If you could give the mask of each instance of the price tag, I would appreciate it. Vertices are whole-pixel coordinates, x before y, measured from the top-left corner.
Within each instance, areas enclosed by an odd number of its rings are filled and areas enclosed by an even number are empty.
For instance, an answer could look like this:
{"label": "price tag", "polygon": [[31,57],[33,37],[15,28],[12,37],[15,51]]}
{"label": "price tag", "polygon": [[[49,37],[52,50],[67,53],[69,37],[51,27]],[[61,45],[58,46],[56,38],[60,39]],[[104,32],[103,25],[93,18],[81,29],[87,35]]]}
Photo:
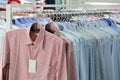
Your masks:
{"label": "price tag", "polygon": [[37,63],[36,65],[36,60],[29,60],[29,73],[36,73],[36,67]]}

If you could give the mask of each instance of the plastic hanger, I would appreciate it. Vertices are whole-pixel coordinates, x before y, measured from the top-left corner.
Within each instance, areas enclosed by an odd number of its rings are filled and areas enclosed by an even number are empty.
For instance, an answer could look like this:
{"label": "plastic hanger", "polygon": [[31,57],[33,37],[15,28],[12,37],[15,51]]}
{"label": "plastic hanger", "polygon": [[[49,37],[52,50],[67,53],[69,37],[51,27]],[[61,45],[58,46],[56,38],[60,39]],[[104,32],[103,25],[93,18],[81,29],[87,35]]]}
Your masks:
{"label": "plastic hanger", "polygon": [[55,31],[51,29],[50,25],[52,24],[50,23],[45,26],[45,30],[51,33],[55,33]]}
{"label": "plastic hanger", "polygon": [[39,33],[40,32],[40,28],[39,23],[33,23],[30,30],[32,32]]}

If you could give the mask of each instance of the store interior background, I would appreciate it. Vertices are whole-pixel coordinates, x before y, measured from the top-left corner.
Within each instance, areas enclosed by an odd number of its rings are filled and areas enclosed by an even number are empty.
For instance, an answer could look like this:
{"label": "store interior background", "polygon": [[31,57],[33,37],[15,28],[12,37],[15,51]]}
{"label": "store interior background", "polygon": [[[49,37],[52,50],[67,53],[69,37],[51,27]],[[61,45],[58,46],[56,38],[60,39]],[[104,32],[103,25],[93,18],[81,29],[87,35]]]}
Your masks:
{"label": "store interior background", "polygon": [[[120,5],[120,0],[51,0],[51,3],[53,3],[54,1],[62,1],[62,4],[65,4],[71,6],[71,5],[78,5],[78,6],[82,4],[90,4],[90,5]],[[21,4],[26,4],[27,3],[27,4],[30,3],[30,4],[35,4],[36,2],[40,4],[46,4],[44,3],[45,2],[45,0],[19,0],[21,2]],[[0,0],[0,8],[5,8],[6,7],[6,5],[8,3],[8,1],[17,1],[17,0]],[[48,0],[49,2],[50,0]],[[46,1],[47,1],[47,0]]]}

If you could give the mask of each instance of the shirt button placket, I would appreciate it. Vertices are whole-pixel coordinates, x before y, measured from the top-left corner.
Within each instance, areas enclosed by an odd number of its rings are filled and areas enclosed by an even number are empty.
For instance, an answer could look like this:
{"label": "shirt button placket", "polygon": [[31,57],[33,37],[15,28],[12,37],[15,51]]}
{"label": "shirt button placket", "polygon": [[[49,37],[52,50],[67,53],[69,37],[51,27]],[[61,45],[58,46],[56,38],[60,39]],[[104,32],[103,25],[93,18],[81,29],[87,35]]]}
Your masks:
{"label": "shirt button placket", "polygon": [[34,59],[35,57],[35,46],[33,44],[32,51],[32,55]]}

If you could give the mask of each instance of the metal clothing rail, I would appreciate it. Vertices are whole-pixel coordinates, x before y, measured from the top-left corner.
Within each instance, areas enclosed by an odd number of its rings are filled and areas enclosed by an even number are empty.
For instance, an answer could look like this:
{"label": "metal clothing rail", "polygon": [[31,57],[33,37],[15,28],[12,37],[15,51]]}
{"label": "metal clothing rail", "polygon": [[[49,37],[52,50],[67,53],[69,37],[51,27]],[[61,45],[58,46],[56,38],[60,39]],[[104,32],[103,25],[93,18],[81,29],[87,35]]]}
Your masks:
{"label": "metal clothing rail", "polygon": [[58,16],[56,15],[60,16],[64,15],[62,16],[66,15],[64,16],[69,15],[75,15],[73,16],[82,15],[91,15],[104,14],[114,14],[114,12],[103,11],[101,12],[66,12],[62,13],[64,12],[60,13],[49,13],[51,14],[47,13],[49,14],[45,13],[49,16],[51,15],[55,15]]}
{"label": "metal clothing rail", "polygon": [[52,18],[56,17],[60,17],[63,16],[61,17],[72,16],[70,15],[74,16],[85,15],[95,15],[108,14],[112,14],[119,13],[120,11],[119,9],[116,13],[113,9],[101,9],[99,10],[89,10],[85,12],[81,10],[65,10],[58,12],[43,12],[44,15],[45,13],[48,17]]}
{"label": "metal clothing rail", "polygon": [[71,12],[67,12],[55,13],[45,13],[47,17],[51,18],[53,21],[68,21],[68,22],[72,20],[72,19],[69,18],[73,16],[75,17],[76,16],[86,16],[93,15],[101,17],[103,16],[103,14],[111,15],[112,14],[116,14],[114,12],[106,11],[97,11],[83,12],[76,12],[78,11],[74,12],[70,11]]}

